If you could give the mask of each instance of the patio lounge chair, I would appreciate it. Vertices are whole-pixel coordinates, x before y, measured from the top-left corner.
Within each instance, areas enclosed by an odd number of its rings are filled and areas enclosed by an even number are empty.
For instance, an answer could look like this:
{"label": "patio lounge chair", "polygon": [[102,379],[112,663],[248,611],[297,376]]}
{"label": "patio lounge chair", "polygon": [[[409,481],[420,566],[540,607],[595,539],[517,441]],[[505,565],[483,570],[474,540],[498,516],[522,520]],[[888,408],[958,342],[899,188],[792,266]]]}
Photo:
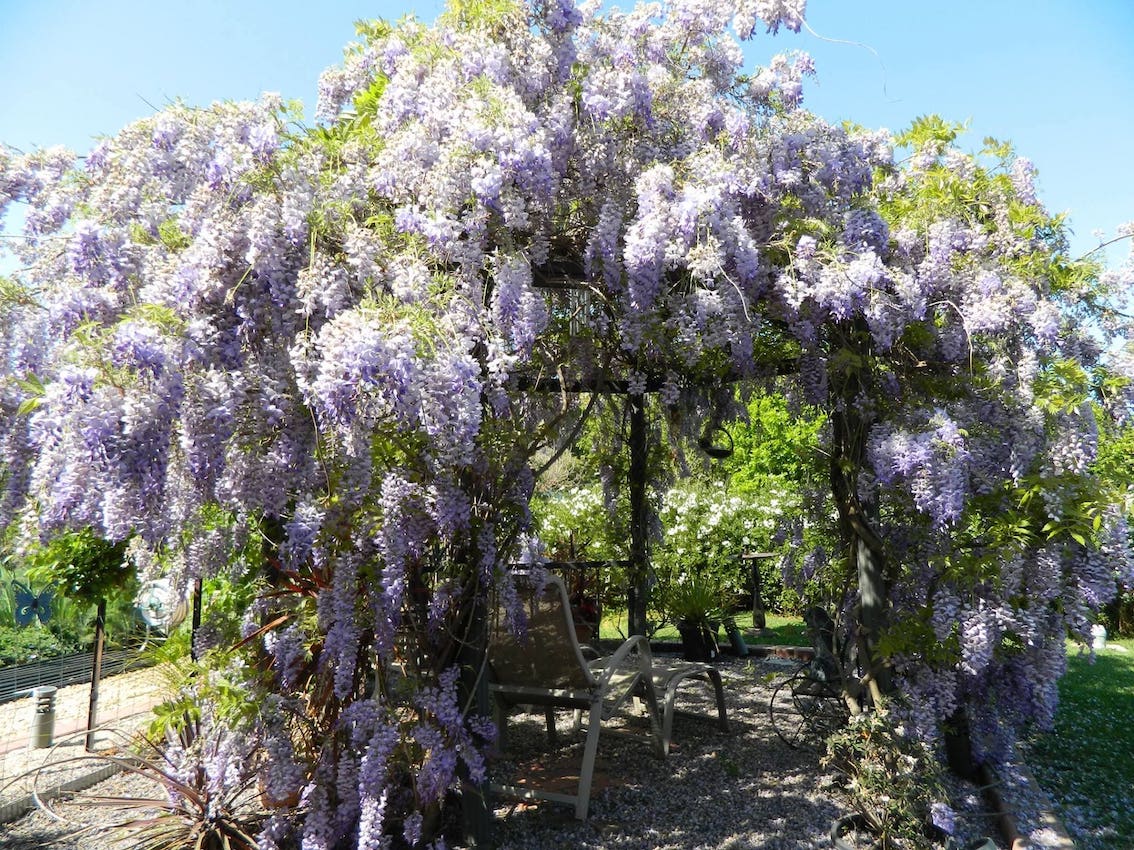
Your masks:
{"label": "patio lounge chair", "polygon": [[[719,671],[707,663],[677,661],[672,663],[653,663],[653,679],[655,691],[663,701],[663,719],[662,738],[664,751],[668,756],[672,741],[673,718],[678,711],[675,704],[679,685],[688,680],[700,680],[712,686],[714,693],[718,715],[718,725],[722,731],[729,731],[722,681]],[[683,714],[691,714],[683,710]]]}
{"label": "patio lounge chair", "polygon": [[[653,664],[647,639],[637,635],[626,640],[613,655],[590,661],[584,659],[576,634],[563,582],[552,574],[540,591],[525,578],[520,578],[520,596],[528,621],[525,638],[517,637],[504,627],[500,615],[489,646],[489,662],[494,676],[489,689],[496,697],[496,722],[503,742],[508,708],[515,705],[544,705],[549,739],[555,739],[554,709],[574,708],[577,726],[584,708],[589,712],[588,732],[577,794],[571,795],[514,786],[493,786],[495,791],[525,798],[545,799],[574,804],[576,817],[585,820],[601,722],[609,718],[630,699],[639,697],[645,702],[658,748],[664,756],[670,749],[677,689],[686,680],[701,680],[713,686],[721,729],[728,729],[722,683],[719,671],[707,664],[684,662]],[[664,698],[664,718],[658,730],[658,696]]]}
{"label": "patio lounge chair", "polygon": [[583,657],[575,632],[566,591],[560,578],[550,575],[542,587],[522,576],[518,581],[520,598],[527,618],[525,635],[516,637],[503,623],[503,614],[500,610],[489,643],[490,691],[495,697],[497,727],[503,742],[508,709],[516,705],[544,706],[549,736],[554,740],[554,711],[557,707],[575,710],[577,724],[583,711],[588,712],[587,732],[577,791],[572,795],[521,786],[492,785],[494,793],[574,804],[576,819],[586,819],[599,735],[602,724],[633,698],[643,699],[650,719],[655,746],[660,756],[665,752],[659,720],[658,702],[654,689],[650,649],[646,637],[637,636],[627,639],[612,656],[589,663]]}

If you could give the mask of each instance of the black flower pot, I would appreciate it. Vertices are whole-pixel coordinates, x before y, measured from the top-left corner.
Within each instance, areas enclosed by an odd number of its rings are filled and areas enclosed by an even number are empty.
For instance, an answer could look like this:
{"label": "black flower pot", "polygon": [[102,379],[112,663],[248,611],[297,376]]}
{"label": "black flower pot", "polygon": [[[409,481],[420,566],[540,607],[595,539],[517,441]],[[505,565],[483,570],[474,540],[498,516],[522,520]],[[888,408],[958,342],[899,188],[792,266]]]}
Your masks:
{"label": "black flower pot", "polygon": [[859,850],[859,846],[846,841],[843,837],[846,833],[856,829],[863,830],[866,826],[866,817],[862,814],[857,812],[842,816],[833,822],[829,833],[832,846],[840,850]]}
{"label": "black flower pot", "polygon": [[686,661],[712,662],[720,654],[715,635],[705,622],[693,622],[682,620],[676,624],[682,640],[683,656]]}
{"label": "black flower pot", "polygon": [[[850,832],[856,830],[863,832],[869,832],[867,818],[861,812],[855,812],[841,817],[833,821],[829,834],[832,846],[838,850],[863,850],[868,847],[873,848],[877,846],[876,841],[872,840],[868,844],[858,843],[851,843],[843,837]],[[963,850],[996,850],[996,843],[991,838],[979,838],[967,844]],[[962,850],[950,837],[946,845],[949,850]]]}

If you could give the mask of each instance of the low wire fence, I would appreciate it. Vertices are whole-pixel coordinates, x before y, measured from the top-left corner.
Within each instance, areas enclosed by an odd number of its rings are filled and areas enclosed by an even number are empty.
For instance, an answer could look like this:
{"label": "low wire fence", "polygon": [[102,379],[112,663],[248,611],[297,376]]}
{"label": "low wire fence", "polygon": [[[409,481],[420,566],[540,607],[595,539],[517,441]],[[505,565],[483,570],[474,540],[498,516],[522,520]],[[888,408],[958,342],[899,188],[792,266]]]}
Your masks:
{"label": "low wire fence", "polygon": [[31,791],[30,777],[39,774],[40,789],[57,778],[51,765],[59,764],[59,777],[69,780],[77,773],[106,766],[90,760],[89,764],[75,760],[90,748],[97,752],[123,743],[119,731],[129,734],[144,728],[153,716],[152,708],[161,702],[168,690],[168,672],[134,650],[115,650],[104,653],[94,714],[95,732],[90,734],[93,656],[89,653],[0,668],[0,814],[14,816]]}
{"label": "low wire fence", "polygon": [[[81,653],[72,655],[23,664],[0,667],[0,704],[27,697],[31,689],[40,686],[53,686],[58,688],[91,682],[93,668],[93,653]],[[151,662],[136,650],[122,649],[104,651],[102,666],[103,678],[148,666]]]}

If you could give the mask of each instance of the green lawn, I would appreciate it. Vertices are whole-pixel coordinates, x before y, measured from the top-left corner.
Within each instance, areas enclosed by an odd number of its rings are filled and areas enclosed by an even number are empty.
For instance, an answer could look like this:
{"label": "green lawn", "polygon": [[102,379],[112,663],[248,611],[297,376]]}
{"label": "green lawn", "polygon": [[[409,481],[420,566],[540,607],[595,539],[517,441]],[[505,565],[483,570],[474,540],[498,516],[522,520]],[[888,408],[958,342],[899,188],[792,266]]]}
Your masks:
{"label": "green lawn", "polygon": [[[1035,737],[1029,746],[1029,761],[1038,780],[1057,800],[1058,812],[1081,850],[1130,850],[1134,845],[1134,638],[1108,642],[1108,649],[1098,652],[1094,663],[1069,644],[1068,671],[1060,683],[1060,703],[1053,732]],[[1109,648],[1116,645],[1127,651]]]}
{"label": "green lawn", "polygon": [[[768,613],[766,616],[767,634],[758,636],[746,635],[746,642],[750,645],[773,645],[810,646],[803,621],[798,617],[789,617]],[[600,630],[600,639],[605,640],[617,640],[625,636],[627,629],[626,611],[611,611],[604,614]],[[680,637],[676,627],[668,623],[654,634],[653,639],[659,641],[679,641]],[[752,626],[752,615],[750,611],[736,614],[735,619],[738,626],[742,631]],[[719,639],[727,643],[727,639],[722,628]]]}

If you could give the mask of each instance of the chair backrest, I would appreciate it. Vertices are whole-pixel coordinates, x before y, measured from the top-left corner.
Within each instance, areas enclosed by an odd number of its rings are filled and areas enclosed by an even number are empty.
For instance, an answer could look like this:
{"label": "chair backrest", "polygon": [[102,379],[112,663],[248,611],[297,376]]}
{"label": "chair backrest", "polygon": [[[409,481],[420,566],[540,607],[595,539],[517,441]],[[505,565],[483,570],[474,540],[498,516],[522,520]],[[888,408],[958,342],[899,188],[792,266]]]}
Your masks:
{"label": "chair backrest", "polygon": [[822,681],[834,683],[840,681],[842,676],[843,647],[836,637],[836,624],[827,611],[819,607],[811,607],[804,611],[803,616],[815,653],[812,665],[812,674]]}
{"label": "chair backrest", "polygon": [[505,612],[498,604],[489,639],[489,661],[497,682],[504,685],[552,689],[592,689],[597,685],[580,650],[565,588],[559,576],[548,575],[541,588],[529,576],[521,575],[517,577],[517,593],[527,619],[526,629],[522,635],[514,634],[506,623]]}

